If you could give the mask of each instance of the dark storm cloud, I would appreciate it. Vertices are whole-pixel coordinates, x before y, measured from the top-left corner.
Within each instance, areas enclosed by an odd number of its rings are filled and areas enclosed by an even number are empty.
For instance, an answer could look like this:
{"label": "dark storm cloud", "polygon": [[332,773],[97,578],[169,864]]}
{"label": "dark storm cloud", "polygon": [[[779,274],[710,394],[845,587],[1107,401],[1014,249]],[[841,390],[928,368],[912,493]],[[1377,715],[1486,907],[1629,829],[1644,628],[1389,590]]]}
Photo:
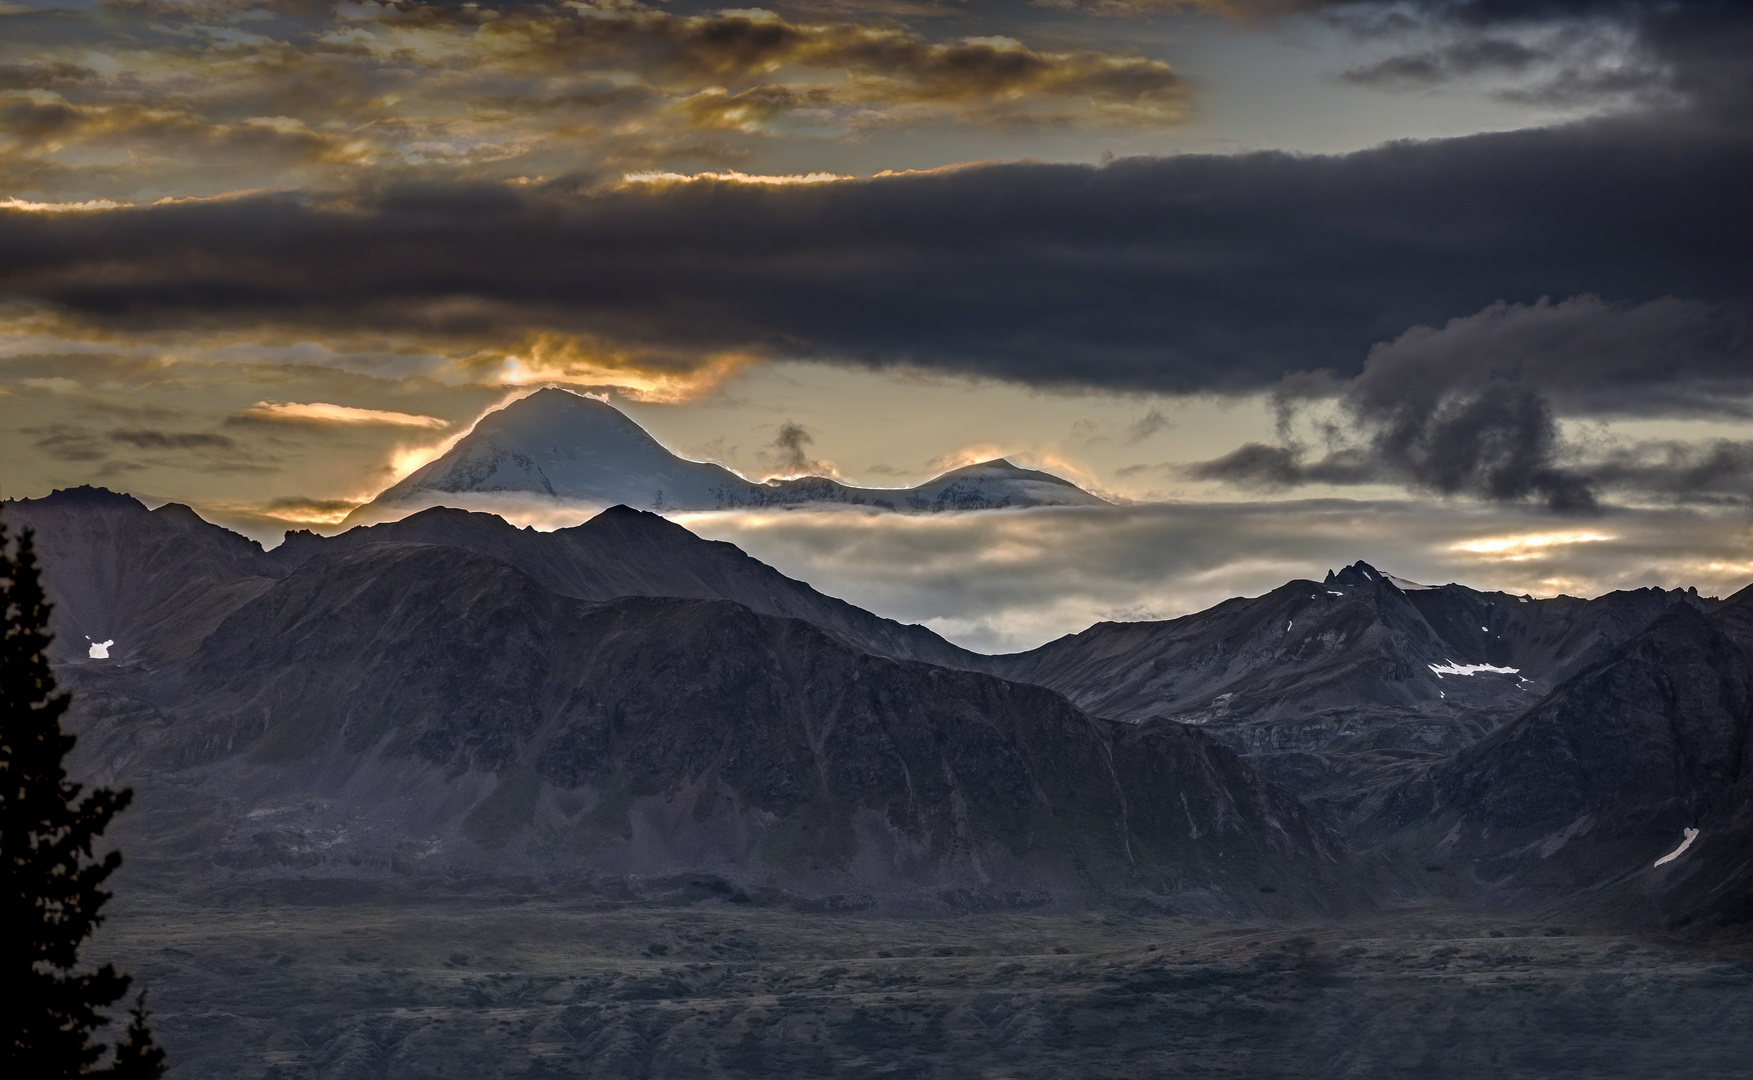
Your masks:
{"label": "dark storm cloud", "polygon": [[533,333],[573,335],[601,350],[660,354],[683,366],[708,352],[823,358],[875,366],[904,364],[1041,384],[1180,391],[1267,389],[1290,373],[1328,369],[1341,379],[1357,375],[1372,345],[1503,302],[1529,309],[1543,297],[1604,296],[1600,308],[1564,309],[1578,331],[1620,309],[1680,296],[1668,325],[1683,330],[1655,354],[1615,361],[1610,399],[1635,399],[1647,385],[1745,372],[1747,355],[1731,328],[1753,291],[1743,238],[1753,234],[1753,141],[1720,127],[1624,120],[1433,142],[1396,144],[1336,158],[1263,154],[1123,160],[1108,166],[1001,165],[837,183],[783,186],[701,181],[567,192],[562,186],[434,185],[389,188],[344,199],[264,196],[66,214],[0,212],[0,294],[46,304],[77,320],[120,329],[282,327],[302,334],[411,333],[441,344],[510,345]]}
{"label": "dark storm cloud", "polygon": [[1311,484],[1352,485],[1413,480],[1445,493],[1467,492],[1509,504],[1541,496],[1549,509],[1574,512],[1593,509],[1596,491],[1641,504],[1740,506],[1753,505],[1753,441],[1717,439],[1696,443],[1673,440],[1653,440],[1589,451],[1585,446],[1560,456],[1550,437],[1539,443],[1539,407],[1522,404],[1534,417],[1516,415],[1515,407],[1486,416],[1497,423],[1472,423],[1497,439],[1483,455],[1476,446],[1484,440],[1477,431],[1447,432],[1442,429],[1466,423],[1465,414],[1482,407],[1469,401],[1433,435],[1420,433],[1433,443],[1445,438],[1463,443],[1459,450],[1449,445],[1414,457],[1382,437],[1360,446],[1336,450],[1310,463],[1303,445],[1248,443],[1220,457],[1171,469],[1172,474],[1254,490],[1279,491]]}
{"label": "dark storm cloud", "polygon": [[1363,372],[1344,390],[1343,402],[1381,464],[1415,485],[1446,495],[1467,493],[1499,501],[1540,500],[1557,511],[1576,512],[1595,508],[1595,481],[1563,463],[1554,401],[1567,404],[1618,390],[1629,394],[1683,365],[1687,356],[1713,338],[1733,341],[1739,325],[1708,306],[1665,298],[1635,306],[1611,304],[1585,295],[1556,304],[1496,305],[1438,328],[1418,327],[1372,348]]}
{"label": "dark storm cloud", "polygon": [[1359,419],[1373,428],[1371,444],[1381,459],[1401,471],[1412,484],[1445,495],[1470,494],[1502,503],[1537,498],[1559,512],[1581,512],[1596,509],[1596,496],[1587,478],[1558,466],[1558,429],[1549,403],[1527,386],[1497,383],[1468,394],[1446,396],[1432,407],[1417,398],[1377,399],[1356,402]]}
{"label": "dark storm cloud", "polygon": [[[1439,327],[1419,326],[1371,348],[1362,372],[1342,385],[1323,373],[1290,377],[1273,388],[1279,445],[1248,444],[1225,456],[1186,467],[1186,476],[1253,487],[1287,487],[1305,483],[1399,482],[1444,496],[1469,495],[1501,502],[1538,501],[1559,512],[1593,511],[1601,485],[1642,492],[1650,489],[1630,467],[1596,468],[1581,448],[1563,445],[1558,422],[1560,414],[1641,412],[1667,389],[1660,381],[1715,342],[1735,341],[1741,322],[1713,306],[1668,298],[1629,306],[1582,295],[1560,303],[1497,304]],[[1336,399],[1338,415],[1318,422],[1331,451],[1325,461],[1304,465],[1305,447],[1292,436],[1298,412],[1309,400]],[[1732,375],[1732,349],[1723,355],[1724,373],[1693,388],[1740,389],[1741,401],[1725,395],[1715,412],[1738,417],[1745,411],[1748,384]],[[1703,401],[1690,401],[1687,412],[1709,408]]]}

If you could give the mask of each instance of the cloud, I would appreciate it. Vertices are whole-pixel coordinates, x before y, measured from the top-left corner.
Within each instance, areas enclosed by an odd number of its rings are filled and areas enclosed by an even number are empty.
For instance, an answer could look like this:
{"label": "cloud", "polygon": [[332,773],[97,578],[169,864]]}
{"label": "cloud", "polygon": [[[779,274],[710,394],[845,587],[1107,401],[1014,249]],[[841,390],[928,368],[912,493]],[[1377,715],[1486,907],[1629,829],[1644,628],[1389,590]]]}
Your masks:
{"label": "cloud", "polygon": [[237,451],[238,444],[225,435],[200,432],[169,432],[146,429],[115,429],[97,432],[72,424],[57,423],[45,427],[23,429],[26,433],[39,436],[33,445],[54,457],[69,461],[96,461],[107,457],[118,444],[137,450],[183,451]]}
{"label": "cloud", "polygon": [[440,429],[450,427],[449,422],[436,417],[386,410],[372,409],[318,402],[306,403],[261,401],[231,419],[237,420],[328,425],[373,425]]}
{"label": "cloud", "polygon": [[[1602,482],[1633,487],[1640,470],[1625,462],[1593,469],[1559,439],[1558,409],[1593,403],[1598,408],[1683,370],[1703,343],[1733,332],[1722,327],[1723,312],[1706,305],[1667,298],[1638,305],[1615,305],[1584,295],[1558,303],[1494,304],[1472,315],[1451,319],[1441,327],[1418,326],[1372,348],[1360,374],[1340,385],[1326,373],[1285,380],[1273,391],[1281,445],[1250,443],[1225,456],[1186,467],[1185,476],[1255,488],[1283,488],[1303,484],[1395,481],[1444,496],[1467,495],[1504,503],[1536,499],[1555,511],[1571,513],[1595,511]],[[1304,465],[1305,447],[1290,435],[1298,405],[1331,394],[1337,397],[1345,423],[1321,428],[1333,448],[1324,462]]]}
{"label": "cloud", "polygon": [[[270,195],[57,215],[0,212],[0,289],[76,323],[117,332],[242,332],[338,342],[367,332],[435,352],[512,354],[534,334],[616,364],[685,371],[705,357],[805,358],[991,376],[1042,386],[1237,393],[1273,386],[1287,374],[1325,368],[1342,380],[1358,376],[1371,345],[1501,303],[1508,323],[1554,323],[1554,312],[1526,315],[1544,297],[1596,297],[1651,324],[1680,325],[1702,310],[1733,312],[1753,298],[1753,268],[1732,238],[1753,233],[1753,144],[1681,125],[1617,121],[1388,147],[1338,157],[1240,156],[1121,160],[1105,168],[1018,164],[812,185],[758,185],[707,181],[580,191],[554,185],[407,184],[331,198]],[[1671,344],[1638,335],[1664,362],[1622,358],[1630,347],[1595,337],[1622,373],[1599,391],[1630,408],[1651,384],[1747,376],[1746,354],[1727,317],[1690,326]]]}
{"label": "cloud", "polygon": [[834,471],[831,464],[818,461],[809,456],[808,449],[815,441],[812,433],[802,425],[789,420],[781,424],[771,445],[760,453],[762,459],[770,463],[780,476],[796,476],[808,474],[829,474]]}
{"label": "cloud", "polygon": [[109,447],[91,432],[66,424],[54,424],[44,427],[23,429],[24,433],[37,436],[32,446],[57,460],[78,463],[102,461],[109,454]]}
{"label": "cloud", "polygon": [[1489,28],[1469,27],[1436,45],[1395,54],[1339,73],[1340,81],[1380,90],[1437,92],[1457,83],[1480,85],[1502,101],[1548,108],[1618,111],[1679,103],[1681,96],[1674,88],[1669,65],[1641,44],[1631,29],[1599,20],[1592,22],[1562,21],[1529,34],[1525,29],[1520,36],[1504,36]]}
{"label": "cloud", "polygon": [[[166,431],[148,428],[115,428],[101,431],[78,423],[60,421],[20,429],[22,434],[33,437],[30,446],[50,460],[80,466],[84,477],[100,479],[117,477],[155,467],[170,467],[182,472],[210,475],[269,475],[280,471],[279,466],[261,459],[253,450],[224,435],[208,432]],[[98,413],[122,411],[87,402],[86,411]]]}
{"label": "cloud", "polygon": [[183,450],[190,449],[213,450],[236,450],[237,443],[227,436],[210,433],[166,432],[138,429],[129,430],[119,429],[107,432],[106,436],[109,441],[145,450]]}
{"label": "cloud", "polygon": [[1035,6],[1056,10],[1077,12],[1106,18],[1148,18],[1160,15],[1204,12],[1244,21],[1294,14],[1320,7],[1323,3],[1335,0],[1031,0]]}
{"label": "cloud", "polygon": [[[472,37],[509,62],[562,71],[584,58],[641,72],[658,83],[698,86],[701,82],[768,77],[791,67],[850,74],[849,87],[809,87],[803,104],[842,99],[895,99],[936,102],[1011,101],[1034,94],[1142,105],[1155,103],[1175,113],[1183,109],[1181,81],[1163,61],[1097,52],[1037,50],[1011,38],[971,38],[935,43],[895,23],[794,22],[765,11],[744,9],[684,15],[634,3],[572,4],[570,10],[526,8],[507,15],[450,8],[419,8],[419,20],[427,28],[474,23]],[[770,84],[750,89],[764,94],[772,106],[793,107],[796,89]]]}
{"label": "cloud", "polygon": [[320,524],[334,524],[339,522],[359,504],[355,501],[342,499],[330,499],[299,496],[286,496],[271,499],[260,505],[260,512],[265,516],[287,521]]}
{"label": "cloud", "polygon": [[801,425],[789,421],[782,425],[774,441],[774,447],[778,455],[782,467],[789,466],[799,470],[806,468],[811,463],[805,452],[806,447],[814,441],[813,436]]}
{"label": "cloud", "polygon": [[[1555,302],[1545,296],[1532,303],[1495,302],[1475,313],[1449,319],[1441,326],[1413,326],[1391,340],[1372,346],[1363,371],[1348,390],[1365,408],[1412,396],[1432,399],[1457,386],[1480,386],[1508,379],[1562,399],[1580,401],[1600,388],[1634,386],[1681,372],[1717,348],[1732,356],[1740,321],[1729,312],[1707,303],[1664,297],[1639,304],[1613,303],[1587,293]],[[1733,367],[1722,354],[1716,366],[1725,372]]]}
{"label": "cloud", "polygon": [[748,174],[732,170],[728,172],[704,172],[689,174],[650,171],[628,174],[622,178],[624,183],[645,183],[658,184],[696,182],[700,181],[779,185],[826,183],[856,179],[852,176],[820,172],[804,174]]}
{"label": "cloud", "polygon": [[1753,441],[1718,438],[1699,443],[1688,443],[1675,440],[1646,440],[1627,446],[1612,446],[1584,466],[1590,476],[1603,485],[1637,494],[1646,500],[1725,505],[1753,505]]}
{"label": "cloud", "polygon": [[1369,65],[1343,72],[1340,77],[1345,81],[1361,85],[1393,88],[1432,85],[1481,74],[1518,74],[1552,58],[1549,52],[1512,40],[1486,37],[1414,53],[1396,55]]}
{"label": "cloud", "polygon": [[755,9],[681,12],[619,0],[601,3],[292,5],[257,20],[225,5],[138,5],[123,13],[58,12],[55,19],[13,20],[7,29],[32,57],[0,66],[0,122],[9,152],[0,158],[0,191],[34,202],[132,201],[256,188],[334,188],[406,177],[510,180],[591,172],[602,177],[677,166],[736,168],[766,139],[836,139],[905,126],[1159,128],[1187,117],[1189,88],[1166,63],[1128,50],[1044,49],[1007,37],[935,38],[892,19],[812,8],[798,20]]}
{"label": "cloud", "polygon": [[1587,478],[1557,466],[1557,424],[1546,400],[1528,387],[1496,382],[1475,392],[1447,395],[1430,408],[1418,399],[1360,399],[1353,402],[1358,419],[1373,427],[1372,444],[1379,457],[1417,486],[1444,495],[1470,494],[1501,502],[1538,498],[1554,511],[1574,513],[1596,510],[1596,495]]}
{"label": "cloud", "polygon": [[1563,400],[1582,391],[1659,380],[1683,365],[1690,350],[1708,334],[1719,313],[1704,305],[1664,299],[1633,306],[1611,304],[1585,295],[1554,304],[1544,299],[1532,305],[1495,304],[1474,315],[1450,320],[1443,328],[1416,327],[1372,349],[1363,372],[1347,387],[1344,400],[1381,462],[1414,484],[1445,495],[1468,493],[1502,502],[1538,497],[1554,510],[1574,513],[1596,508],[1595,486],[1587,476],[1562,466],[1553,397]]}
{"label": "cloud", "polygon": [[1613,111],[1687,103],[1699,111],[1748,117],[1748,47],[1753,44],[1753,11],[1729,0],[1579,2],[1575,0],[1443,0],[1410,5],[1381,0],[1357,0],[1320,5],[1326,18],[1366,38],[1401,46],[1401,51],[1340,73],[1341,80],[1386,89],[1429,90],[1457,82],[1485,82],[1506,100],[1538,105]]}
{"label": "cloud", "polygon": [[1332,449],[1320,460],[1307,462],[1307,447],[1299,442],[1277,445],[1251,442],[1217,458],[1164,469],[1171,474],[1197,480],[1213,481],[1251,490],[1277,491],[1307,484],[1346,486],[1403,482],[1405,478],[1368,446],[1343,446]]}
{"label": "cloud", "polygon": [[1283,488],[1307,482],[1301,463],[1302,454],[1299,448],[1250,442],[1219,458],[1193,464],[1187,467],[1186,474],[1195,479],[1220,481],[1248,488]]}
{"label": "cloud", "polygon": [[680,521],[699,535],[732,542],[785,573],[893,619],[921,623],[981,652],[1027,649],[1102,619],[1146,615],[1167,618],[1202,610],[1235,595],[1258,595],[1297,577],[1320,580],[1326,571],[1361,560],[1415,581],[1459,583],[1518,594],[1592,596],[1618,588],[1697,586],[1706,595],[1726,596],[1753,581],[1752,533],[1744,512],[1700,509],[1608,510],[1582,528],[1556,528],[1546,511],[1520,505],[1432,504],[1424,500],[1316,500],[1178,504],[921,517],[838,512],[684,515]]}
{"label": "cloud", "polygon": [[284,496],[263,500],[206,500],[196,507],[198,512],[205,519],[224,526],[270,547],[280,543],[289,529],[308,529],[326,534],[336,532],[335,528],[358,504],[351,500],[301,496]]}
{"label": "cloud", "polygon": [[1163,415],[1159,408],[1153,407],[1127,428],[1127,443],[1135,444],[1161,431],[1174,427],[1174,423]]}

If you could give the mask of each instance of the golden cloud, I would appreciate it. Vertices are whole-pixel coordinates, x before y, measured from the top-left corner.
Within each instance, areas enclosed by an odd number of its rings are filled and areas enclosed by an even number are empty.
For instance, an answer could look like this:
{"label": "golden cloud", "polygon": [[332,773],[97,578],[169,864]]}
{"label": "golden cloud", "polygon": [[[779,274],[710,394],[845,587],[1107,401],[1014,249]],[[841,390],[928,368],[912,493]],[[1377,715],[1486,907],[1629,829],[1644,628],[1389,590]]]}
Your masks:
{"label": "golden cloud", "polygon": [[178,5],[175,28],[68,14],[61,39],[16,43],[27,52],[0,71],[0,178],[9,196],[31,204],[132,201],[259,187],[345,187],[393,174],[478,179],[574,174],[588,160],[608,175],[689,166],[742,167],[760,138],[839,138],[863,129],[910,124],[1160,126],[1185,116],[1186,85],[1164,61],[1128,53],[1038,48],[1006,36],[937,40],[894,22],[859,22],[823,15],[801,22],[754,9],[688,14],[605,0],[511,8],[363,3],[289,8],[286,18],[239,23],[222,5]]}
{"label": "golden cloud", "polygon": [[357,425],[361,424],[424,428],[444,428],[449,426],[447,421],[436,417],[385,410],[351,407],[322,402],[306,403],[274,403],[261,401],[239,415],[244,419],[284,422]]}
{"label": "golden cloud", "polygon": [[624,184],[657,184],[703,182],[716,182],[761,185],[790,185],[828,183],[852,180],[856,177],[824,172],[774,175],[748,174],[732,170],[727,172],[704,172],[691,174],[651,171],[627,174],[623,178]]}
{"label": "golden cloud", "polygon": [[1520,561],[1549,553],[1548,549],[1566,547],[1577,544],[1610,542],[1618,538],[1608,534],[1584,531],[1532,533],[1485,536],[1450,544],[1450,550],[1484,557],[1494,560]]}
{"label": "golden cloud", "polygon": [[518,349],[472,358],[480,381],[512,387],[535,387],[558,385],[593,391],[613,390],[637,402],[674,403],[696,400],[761,358],[746,352],[713,352],[679,361],[669,357],[612,348],[574,336],[537,335]]}

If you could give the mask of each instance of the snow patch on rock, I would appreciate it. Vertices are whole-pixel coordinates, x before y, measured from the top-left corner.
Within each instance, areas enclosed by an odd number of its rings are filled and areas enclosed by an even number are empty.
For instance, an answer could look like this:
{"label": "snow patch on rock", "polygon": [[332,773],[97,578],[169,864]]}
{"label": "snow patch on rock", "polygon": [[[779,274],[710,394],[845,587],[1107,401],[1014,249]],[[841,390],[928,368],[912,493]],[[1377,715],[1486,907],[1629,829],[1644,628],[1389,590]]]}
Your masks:
{"label": "snow patch on rock", "polygon": [[1654,866],[1659,867],[1676,859],[1688,849],[1696,839],[1699,834],[1699,830],[1695,828],[1683,828],[1684,841],[1673,851],[1654,862]]}
{"label": "snow patch on rock", "polygon": [[1519,674],[1519,668],[1506,667],[1487,664],[1458,664],[1446,658],[1443,664],[1428,664],[1429,669],[1439,677],[1450,674],[1470,676],[1482,672],[1508,674]]}

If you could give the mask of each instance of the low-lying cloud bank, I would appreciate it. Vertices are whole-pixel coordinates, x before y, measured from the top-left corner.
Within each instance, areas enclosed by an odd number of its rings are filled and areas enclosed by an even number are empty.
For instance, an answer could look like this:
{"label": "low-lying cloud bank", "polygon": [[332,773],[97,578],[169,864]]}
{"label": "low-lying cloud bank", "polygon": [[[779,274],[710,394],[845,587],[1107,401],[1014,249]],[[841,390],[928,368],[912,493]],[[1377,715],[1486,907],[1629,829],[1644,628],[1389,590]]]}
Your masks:
{"label": "low-lying cloud bank", "polygon": [[1203,609],[1232,596],[1261,594],[1293,578],[1314,578],[1361,559],[1409,580],[1535,595],[1594,595],[1620,588],[1695,586],[1706,595],[1727,595],[1753,582],[1753,525],[1744,514],[1685,510],[1608,510],[1582,523],[1563,522],[1535,507],[1401,501],[1310,500],[1224,504],[1174,504],[913,517],[844,511],[684,515],[677,520],[701,536],[730,541],[789,575],[890,618],[924,624],[963,646],[985,652],[1021,651],[1102,620],[1166,619]]}

